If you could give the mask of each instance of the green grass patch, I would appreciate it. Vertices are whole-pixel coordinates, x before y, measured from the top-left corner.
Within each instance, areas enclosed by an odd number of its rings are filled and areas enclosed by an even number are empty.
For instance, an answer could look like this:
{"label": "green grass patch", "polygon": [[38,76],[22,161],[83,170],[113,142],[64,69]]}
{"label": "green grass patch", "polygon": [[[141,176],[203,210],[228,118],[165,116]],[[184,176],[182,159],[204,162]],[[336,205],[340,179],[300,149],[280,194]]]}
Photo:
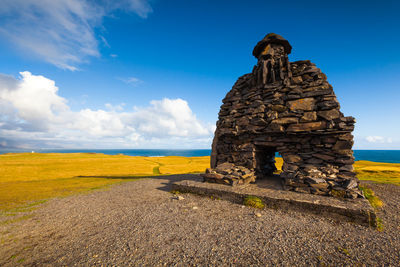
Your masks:
{"label": "green grass patch", "polygon": [[381,232],[385,229],[384,228],[383,222],[381,218],[377,217],[376,228],[376,229]]}
{"label": "green grass patch", "polygon": [[360,185],[360,189],[363,193],[366,198],[370,203],[373,208],[378,209],[382,207],[383,205],[383,204],[382,200],[378,199],[380,198],[376,196],[372,189],[371,189],[365,185],[361,186]]}
{"label": "green grass patch", "polygon": [[[378,196],[376,196],[372,189],[368,187],[365,185],[361,185],[360,188],[366,198],[374,209],[379,210],[383,205],[382,199],[381,201]],[[384,227],[383,222],[381,218],[377,217],[376,220],[376,229],[379,231],[383,231],[384,229]]]}
{"label": "green grass patch", "polygon": [[263,209],[265,206],[265,205],[261,199],[255,196],[246,196],[244,199],[243,203],[244,205],[259,209]]}
{"label": "green grass patch", "polygon": [[160,166],[156,166],[154,167],[153,168],[153,175],[160,175],[161,174],[160,171]]}

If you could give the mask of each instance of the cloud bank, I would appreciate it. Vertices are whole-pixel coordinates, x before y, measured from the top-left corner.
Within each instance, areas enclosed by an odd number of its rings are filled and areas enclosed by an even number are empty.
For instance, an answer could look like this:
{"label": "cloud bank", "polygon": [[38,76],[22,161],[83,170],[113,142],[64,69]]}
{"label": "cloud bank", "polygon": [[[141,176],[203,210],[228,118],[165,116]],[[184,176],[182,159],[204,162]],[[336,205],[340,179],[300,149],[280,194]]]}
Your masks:
{"label": "cloud bank", "polygon": [[388,138],[380,136],[368,136],[364,139],[367,139],[365,140],[371,143],[391,143],[393,142],[392,138]]}
{"label": "cloud bank", "polygon": [[123,148],[208,148],[215,128],[212,124],[206,124],[198,120],[186,101],[182,99],[171,99],[153,100],[147,107],[134,107],[126,112],[124,104],[116,106],[105,104],[105,109],[84,109],[77,111],[72,111],[68,105],[68,101],[59,95],[55,82],[43,76],[34,75],[26,71],[20,73],[21,76],[17,79],[11,76],[0,74],[0,148]]}
{"label": "cloud bank", "polygon": [[103,18],[110,15],[117,10],[121,10],[136,14],[144,19],[153,11],[147,0],[67,0],[2,0],[0,6],[0,34],[8,40],[17,45],[27,54],[32,54],[45,61],[63,69],[77,70],[79,64],[85,62],[91,57],[100,57],[99,40],[107,46],[109,46],[104,36],[96,36],[96,29],[101,27]]}
{"label": "cloud bank", "polygon": [[[400,139],[396,136],[371,135],[359,135],[355,134],[354,141],[355,139],[355,144],[353,148],[354,149],[387,150],[396,150],[400,149]],[[384,134],[384,132],[381,133]]]}

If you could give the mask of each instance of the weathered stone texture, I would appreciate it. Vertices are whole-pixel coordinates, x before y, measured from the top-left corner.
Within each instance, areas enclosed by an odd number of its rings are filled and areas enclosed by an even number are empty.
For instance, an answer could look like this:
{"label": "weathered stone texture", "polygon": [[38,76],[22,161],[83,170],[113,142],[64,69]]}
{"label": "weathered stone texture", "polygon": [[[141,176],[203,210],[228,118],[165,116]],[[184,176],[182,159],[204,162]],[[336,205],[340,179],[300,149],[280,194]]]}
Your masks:
{"label": "weathered stone texture", "polygon": [[210,181],[231,184],[244,184],[269,175],[275,171],[275,152],[279,152],[284,160],[283,170],[280,174],[288,190],[324,195],[332,195],[332,192],[343,191],[344,196],[354,198],[361,195],[358,189],[358,181],[352,167],[354,160],[352,149],[353,141],[352,133],[355,121],[354,117],[345,117],[340,111],[340,107],[332,87],[327,81],[327,76],[309,60],[289,62],[288,58],[291,48],[290,43],[278,35],[269,34],[254,48],[253,55],[259,60],[252,73],[241,76],[223,99],[212,148],[211,168],[204,177],[206,181]]}

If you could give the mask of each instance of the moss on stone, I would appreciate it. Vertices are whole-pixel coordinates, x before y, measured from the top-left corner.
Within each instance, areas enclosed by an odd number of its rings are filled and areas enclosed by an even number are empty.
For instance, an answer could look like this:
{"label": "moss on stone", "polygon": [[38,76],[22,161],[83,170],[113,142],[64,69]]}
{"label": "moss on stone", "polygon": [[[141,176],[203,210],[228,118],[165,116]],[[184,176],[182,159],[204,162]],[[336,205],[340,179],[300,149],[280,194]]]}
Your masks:
{"label": "moss on stone", "polygon": [[346,196],[346,192],[342,190],[336,190],[332,189],[331,191],[331,195],[338,198],[344,198]]}
{"label": "moss on stone", "polygon": [[249,206],[255,208],[262,209],[266,206],[265,205],[261,199],[255,196],[246,196],[243,203],[244,205]]}

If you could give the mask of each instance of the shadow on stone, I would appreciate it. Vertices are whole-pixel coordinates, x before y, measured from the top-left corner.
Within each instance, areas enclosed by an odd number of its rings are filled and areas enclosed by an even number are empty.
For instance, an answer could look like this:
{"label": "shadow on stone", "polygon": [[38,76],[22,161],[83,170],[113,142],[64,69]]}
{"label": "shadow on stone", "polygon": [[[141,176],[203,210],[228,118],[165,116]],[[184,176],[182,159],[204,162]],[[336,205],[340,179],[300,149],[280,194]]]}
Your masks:
{"label": "shadow on stone", "polygon": [[346,221],[355,223],[366,226],[376,227],[376,213],[367,200],[362,198],[354,199],[341,199],[333,197],[329,197],[283,190],[281,182],[278,175],[275,175],[266,179],[261,179],[256,182],[247,185],[235,186],[213,183],[202,182],[196,174],[192,176],[187,176],[187,180],[182,176],[177,180],[171,179],[172,184],[167,187],[183,193],[193,193],[198,195],[209,196],[239,204],[243,204],[244,198],[248,196],[256,196],[264,201],[266,208],[285,210],[292,210],[321,215],[339,221]]}

